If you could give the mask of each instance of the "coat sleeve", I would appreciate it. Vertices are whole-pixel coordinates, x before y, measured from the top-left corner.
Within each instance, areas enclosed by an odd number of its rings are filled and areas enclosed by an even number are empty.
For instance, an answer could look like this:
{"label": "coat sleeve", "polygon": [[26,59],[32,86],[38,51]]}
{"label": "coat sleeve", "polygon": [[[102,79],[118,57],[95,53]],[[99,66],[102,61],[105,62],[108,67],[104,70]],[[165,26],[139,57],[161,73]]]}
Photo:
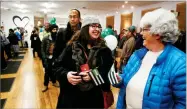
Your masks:
{"label": "coat sleeve", "polygon": [[102,64],[98,69],[99,72],[101,72],[101,76],[102,76],[105,82],[106,83],[101,86],[103,91],[109,91],[110,89],[110,83],[108,78],[108,74],[110,70],[112,65],[114,62],[114,58],[113,58],[111,50],[108,48],[106,49],[105,49],[102,51],[101,58],[102,63],[101,61]]}
{"label": "coat sleeve", "polygon": [[57,79],[62,87],[67,88],[70,86],[71,86],[69,82],[68,83],[67,74],[69,71],[74,71],[74,69],[72,63],[72,53],[71,46],[67,46],[64,50],[60,55],[56,61],[55,64],[56,71],[55,69],[55,75],[57,78]]}
{"label": "coat sleeve", "polygon": [[128,60],[130,57],[134,49],[135,44],[135,40],[134,39],[130,39],[128,40],[124,43],[122,51],[122,55],[120,61],[124,61],[120,63],[124,64],[122,65],[126,65]]}
{"label": "coat sleeve", "polygon": [[46,43],[46,38],[43,38],[41,45],[41,51],[42,59],[44,64],[44,68],[47,62],[46,55],[45,50],[46,52],[47,41]]}
{"label": "coat sleeve", "polygon": [[66,43],[64,41],[64,29],[60,29],[58,33],[57,34],[56,41],[55,42],[55,46],[53,51],[53,55],[54,59],[57,59],[58,58],[65,47]]}
{"label": "coat sleeve", "polygon": [[181,60],[177,62],[180,63],[180,61],[184,61],[182,62],[181,62],[180,66],[177,70],[173,75],[171,79],[171,83],[172,81],[171,86],[173,91],[173,95],[174,105],[173,109],[185,109],[186,107],[186,63],[185,59],[183,60]]}

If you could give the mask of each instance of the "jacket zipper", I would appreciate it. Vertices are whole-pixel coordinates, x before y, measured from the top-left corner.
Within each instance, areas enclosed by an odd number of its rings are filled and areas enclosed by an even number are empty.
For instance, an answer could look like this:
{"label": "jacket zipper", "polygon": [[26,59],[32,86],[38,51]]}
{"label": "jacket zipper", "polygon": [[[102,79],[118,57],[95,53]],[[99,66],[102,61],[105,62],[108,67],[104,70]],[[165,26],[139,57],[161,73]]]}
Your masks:
{"label": "jacket zipper", "polygon": [[155,76],[155,74],[153,74],[151,79],[150,82],[149,88],[148,91],[147,96],[149,96],[152,85],[152,82]]}

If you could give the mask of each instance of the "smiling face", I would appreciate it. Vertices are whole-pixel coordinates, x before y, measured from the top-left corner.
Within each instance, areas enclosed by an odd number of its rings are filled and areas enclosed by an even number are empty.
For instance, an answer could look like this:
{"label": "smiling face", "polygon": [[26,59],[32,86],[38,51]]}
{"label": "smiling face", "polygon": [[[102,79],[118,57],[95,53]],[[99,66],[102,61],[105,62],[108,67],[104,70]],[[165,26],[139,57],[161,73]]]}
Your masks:
{"label": "smiling face", "polygon": [[150,28],[148,27],[143,27],[141,34],[144,36],[142,36],[143,40],[143,44],[147,49],[151,50],[153,47],[154,46],[159,42],[160,42],[160,36],[156,35],[150,33]]}
{"label": "smiling face", "polygon": [[97,39],[100,35],[101,31],[101,27],[100,24],[91,24],[89,27],[89,35],[90,35],[92,39]]}

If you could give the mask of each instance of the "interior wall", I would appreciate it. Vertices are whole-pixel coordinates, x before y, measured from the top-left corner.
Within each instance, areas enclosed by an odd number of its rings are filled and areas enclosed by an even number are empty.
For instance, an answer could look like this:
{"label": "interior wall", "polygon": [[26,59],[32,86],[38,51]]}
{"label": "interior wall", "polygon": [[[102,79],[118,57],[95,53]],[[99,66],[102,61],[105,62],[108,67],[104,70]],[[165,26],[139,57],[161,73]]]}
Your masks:
{"label": "interior wall", "polygon": [[[167,1],[169,2],[164,2],[151,5],[141,7],[137,8],[132,9],[134,10],[129,10],[128,9],[129,13],[133,12],[132,25],[136,26],[137,28],[138,26],[138,32],[139,30],[139,22],[140,24],[142,10],[144,10],[148,9],[161,7],[169,10],[176,10],[176,7],[178,3],[181,3],[181,0],[180,2],[176,1]],[[113,13],[111,16],[113,15],[114,17],[114,29],[117,30],[118,34],[119,34],[121,27],[120,28],[121,24],[121,17],[120,15],[125,13],[117,13],[119,14]],[[102,22],[100,23],[106,22],[106,20],[107,19],[101,21],[104,21]],[[105,16],[106,19],[107,18],[109,16]],[[103,16],[103,18],[101,18],[101,19],[105,18]]]}
{"label": "interior wall", "polygon": [[133,13],[129,13],[131,14],[121,14],[121,22],[120,31],[123,29],[130,27],[132,24]]}
{"label": "interior wall", "polygon": [[[3,25],[5,29],[6,36],[8,37],[9,31],[10,28],[14,29],[15,28],[18,26],[19,27],[25,27],[25,28],[28,32],[28,36],[30,37],[32,31],[34,26],[34,15],[32,14],[21,13],[17,12],[7,11],[1,11],[1,25]],[[16,26],[13,21],[13,16],[18,16],[23,20],[21,20],[18,18],[17,18],[14,20],[16,24]],[[23,17],[24,17],[26,16],[31,20],[29,20],[26,18],[23,19]],[[30,45],[30,42],[29,43]]]}

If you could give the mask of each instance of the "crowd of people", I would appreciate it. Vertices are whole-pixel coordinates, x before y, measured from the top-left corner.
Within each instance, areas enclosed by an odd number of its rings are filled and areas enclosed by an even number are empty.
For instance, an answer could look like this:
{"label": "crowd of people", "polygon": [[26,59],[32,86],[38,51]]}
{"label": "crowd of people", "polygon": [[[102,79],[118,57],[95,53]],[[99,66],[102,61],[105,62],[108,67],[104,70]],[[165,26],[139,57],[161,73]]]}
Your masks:
{"label": "crowd of people", "polygon": [[[133,26],[123,29],[119,35],[114,29],[114,34],[118,41],[117,49],[121,49],[120,66],[116,70],[116,76],[118,80],[118,84],[112,85],[120,89],[116,108],[120,109],[129,108],[186,108],[186,54],[185,42],[186,36],[185,32],[179,32],[177,19],[173,13],[167,10],[161,8],[151,12],[146,13],[142,18],[140,22],[140,32],[137,32],[137,27]],[[35,26],[30,36],[31,44],[31,48],[33,48],[33,57],[36,57],[35,52],[37,52],[38,56],[41,60],[45,71],[44,78],[44,86],[42,90],[45,93],[48,89],[49,80],[51,80],[54,87],[60,87],[60,92],[56,109],[57,108],[108,108],[107,104],[110,100],[106,99],[113,99],[110,97],[106,98],[104,92],[111,92],[111,85],[108,78],[108,74],[116,59],[115,54],[107,45],[105,41],[101,36],[102,28],[99,19],[95,17],[86,17],[81,22],[81,15],[80,11],[76,9],[71,9],[69,15],[69,21],[66,28],[58,28],[57,24],[45,23],[45,29],[42,34],[39,34],[39,29]],[[23,39],[23,36],[28,37],[26,30],[23,34],[17,35],[19,31],[10,29],[8,39],[3,31],[3,27],[1,27],[1,53],[1,68],[5,69],[7,65],[2,63],[6,62],[4,55],[4,50],[9,58],[12,58],[11,48],[13,48],[14,57],[18,55],[19,47],[19,40],[22,46],[28,47],[28,42]],[[94,72],[95,75],[100,75],[104,84],[96,85],[90,72]],[[108,27],[113,29],[111,26]]]}

